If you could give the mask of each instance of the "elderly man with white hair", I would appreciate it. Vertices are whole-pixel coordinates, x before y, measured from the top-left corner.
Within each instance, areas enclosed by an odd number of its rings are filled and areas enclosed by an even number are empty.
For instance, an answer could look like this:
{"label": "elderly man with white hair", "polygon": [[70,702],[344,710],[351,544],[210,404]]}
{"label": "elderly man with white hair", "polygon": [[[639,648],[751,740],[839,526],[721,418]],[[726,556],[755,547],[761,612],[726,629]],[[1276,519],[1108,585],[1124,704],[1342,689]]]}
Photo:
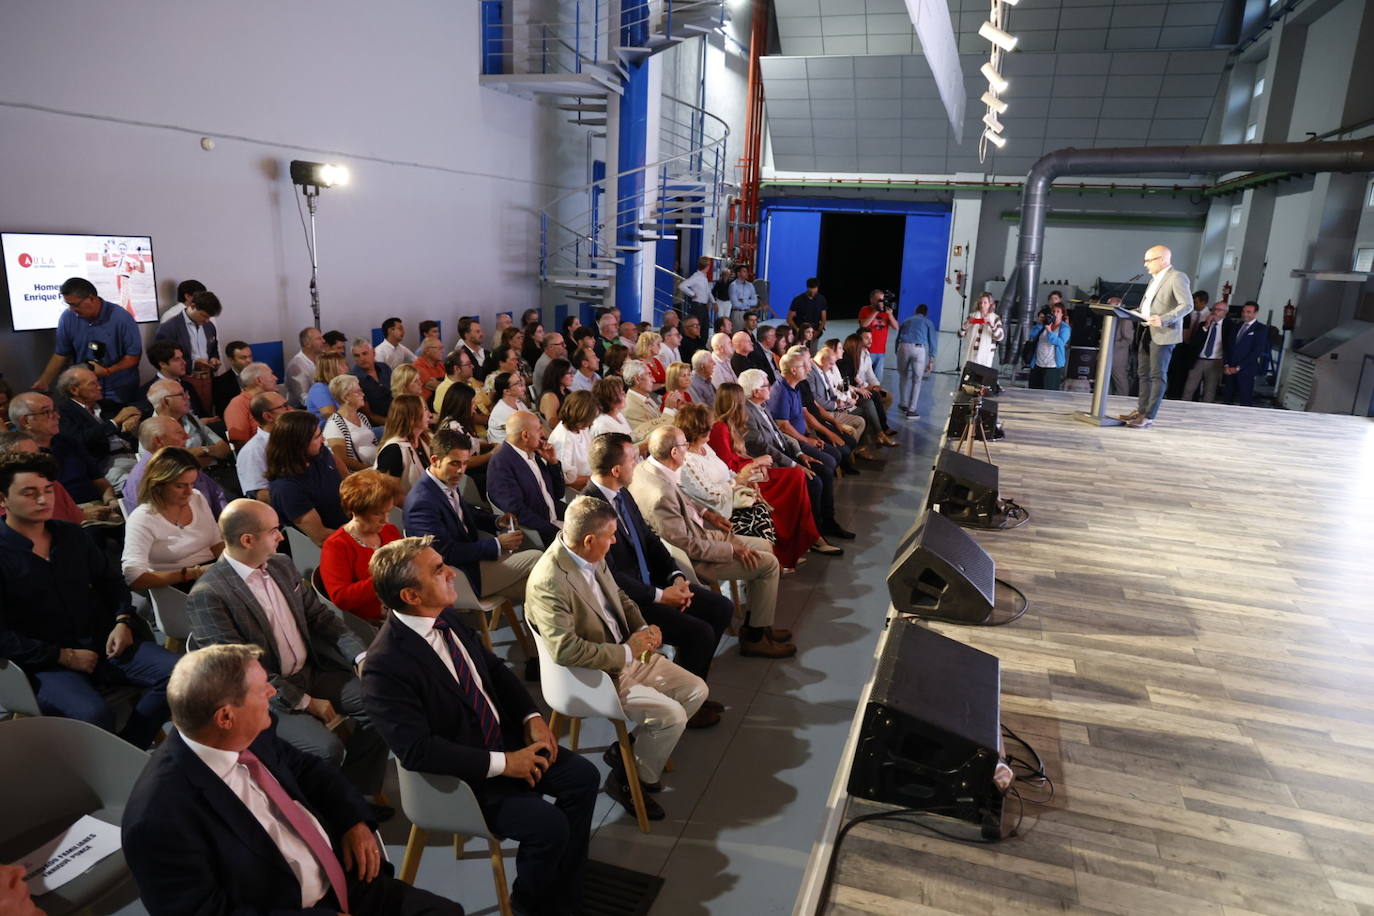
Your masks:
{"label": "elderly man with white hair", "polygon": [[113,507],[117,501],[117,497],[109,481],[103,477],[99,464],[79,441],[61,432],[59,414],[51,399],[46,395],[35,392],[25,392],[14,397],[10,402],[9,416],[18,432],[27,433],[38,446],[40,451],[53,457],[57,463],[57,481],[63,484],[77,504],[94,504],[98,501],[105,507]]}
{"label": "elderly man with white hair", "polygon": [[701,403],[709,406],[714,404],[716,386],[712,379],[715,368],[715,358],[709,350],[702,349],[695,352],[691,358],[692,376],[688,391],[694,403]]}
{"label": "elderly man with white hair", "polygon": [[734,353],[733,346],[730,336],[724,333],[716,333],[710,338],[711,352],[714,362],[712,377],[713,386],[717,388],[723,383],[737,381],[737,376],[731,365],[731,359]]}
{"label": "elderly man with white hair", "polygon": [[122,405],[102,397],[101,382],[89,368],[78,366],[66,370],[58,378],[55,385],[62,431],[80,442],[100,465],[104,476],[116,489],[120,488],[135,460],[137,427],[142,417],[138,408],[131,405]]}
{"label": "elderly man with white hair", "polygon": [[622,376],[627,387],[624,418],[631,428],[634,442],[643,442],[654,429],[671,422],[677,411],[673,408],[661,410],[653,393],[654,380],[647,363],[639,360],[627,360],[622,368]]}
{"label": "elderly man with white hair", "polygon": [[231,452],[230,445],[210,429],[191,409],[189,398],[177,380],[163,380],[152,384],[147,393],[148,400],[153,409],[153,415],[172,418],[183,428],[187,437],[185,448],[195,456],[203,467],[213,466],[217,461],[227,458]]}
{"label": "elderly man with white hair", "polygon": [[272,368],[264,363],[251,363],[240,372],[239,376],[242,387],[240,394],[230,401],[224,411],[223,416],[229,440],[239,447],[255,434],[257,428],[251,416],[251,401],[257,394],[277,390],[278,380]]}
{"label": "elderly man with white hair", "polygon": [[[139,427],[139,448],[136,462],[126,478],[122,498],[122,503],[126,515],[133,512],[139,504],[138,489],[148,462],[155,453],[164,447],[187,448],[187,434],[181,424],[173,417],[156,415],[144,421]],[[197,476],[194,486],[206,499],[217,518],[229,501],[225,491],[202,470]]]}

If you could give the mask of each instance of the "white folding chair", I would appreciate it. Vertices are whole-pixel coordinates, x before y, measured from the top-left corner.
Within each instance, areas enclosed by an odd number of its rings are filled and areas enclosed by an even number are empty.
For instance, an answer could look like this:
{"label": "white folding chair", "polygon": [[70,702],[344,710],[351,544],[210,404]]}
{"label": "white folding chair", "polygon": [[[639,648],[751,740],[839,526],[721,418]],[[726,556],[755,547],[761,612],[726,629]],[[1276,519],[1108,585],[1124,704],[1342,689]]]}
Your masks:
{"label": "white folding chair", "polygon": [[402,506],[397,505],[393,507],[388,516],[388,521],[399,530],[404,531],[404,511]]}
{"label": "white folding chair", "polygon": [[678,565],[679,569],[686,575],[690,583],[698,586],[702,584],[695,571],[692,561],[683,549],[667,541],[662,541]]}
{"label": "white folding chair", "polygon": [[460,569],[454,568],[454,585],[456,597],[453,607],[458,610],[475,611],[479,621],[478,631],[486,648],[492,649],[491,630],[500,626],[501,618],[505,617],[527,658],[534,658],[535,648],[530,639],[528,629],[515,611],[512,603],[503,597],[482,598],[476,595],[466,574]]}
{"label": "white folding chair", "polygon": [[186,641],[191,633],[191,625],[187,608],[187,595],[179,590],[168,586],[152,587],[148,591],[156,624],[165,637],[165,648],[179,654],[185,651]]}
{"label": "white folding chair", "polygon": [[303,578],[309,579],[320,563],[321,551],[320,546],[315,544],[312,539],[293,526],[287,525],[285,530],[289,547],[294,564]]}
{"label": "white folding chair", "polygon": [[429,831],[453,834],[455,859],[465,859],[463,848],[466,836],[486,838],[501,916],[513,916],[500,839],[490,830],[471,788],[461,779],[451,776],[418,772],[397,766],[402,811],[412,824],[399,875],[400,881],[413,885]]}
{"label": "white folding chair", "polygon": [[[651,832],[645,809],[641,784],[627,726],[628,718],[621,704],[614,684],[606,673],[597,669],[564,667],[554,661],[546,639],[535,629],[533,635],[540,662],[540,682],[544,699],[551,709],[550,730],[557,736],[560,718],[565,718],[577,726],[584,717],[608,718],[614,725],[639,828],[645,833]],[[570,743],[576,750],[576,730]]]}

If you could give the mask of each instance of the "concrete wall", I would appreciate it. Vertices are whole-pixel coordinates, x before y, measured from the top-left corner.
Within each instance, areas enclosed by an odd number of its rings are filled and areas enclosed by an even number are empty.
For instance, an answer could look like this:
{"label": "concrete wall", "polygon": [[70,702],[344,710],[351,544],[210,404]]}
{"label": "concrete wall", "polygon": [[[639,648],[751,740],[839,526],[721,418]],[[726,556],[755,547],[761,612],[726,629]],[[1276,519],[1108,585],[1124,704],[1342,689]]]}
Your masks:
{"label": "concrete wall", "polygon": [[[244,0],[231,4],[189,4],[158,0],[95,5],[75,0],[8,3],[0,43],[0,163],[0,213],[7,230],[102,232],[152,235],[164,303],[176,281],[195,276],[221,295],[226,310],[219,322],[221,340],[287,338],[290,355],[298,329],[309,323],[309,261],[286,164],[292,159],[345,162],[353,171],[352,187],[323,191],[319,201],[320,284],[324,327],[363,334],[393,312],[413,326],[424,318],[441,318],[450,340],[459,314],[491,314],[538,304],[536,208],[565,185],[581,184],[583,148],[559,141],[561,122],[550,108],[478,86],[478,15],[474,4],[421,0],[384,9],[355,0],[319,5]],[[52,350],[52,332],[0,333],[0,371],[26,385]],[[202,135],[216,140],[212,153],[200,149]]]}

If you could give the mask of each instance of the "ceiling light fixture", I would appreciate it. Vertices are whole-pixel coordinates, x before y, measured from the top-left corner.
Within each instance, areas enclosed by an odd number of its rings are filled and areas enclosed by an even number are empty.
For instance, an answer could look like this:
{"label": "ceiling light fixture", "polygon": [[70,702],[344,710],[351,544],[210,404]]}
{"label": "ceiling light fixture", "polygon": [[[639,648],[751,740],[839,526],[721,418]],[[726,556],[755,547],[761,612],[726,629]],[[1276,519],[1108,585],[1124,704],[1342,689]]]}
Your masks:
{"label": "ceiling light fixture", "polygon": [[982,119],[984,124],[991,130],[1000,134],[1004,129],[996,114],[989,112]]}
{"label": "ceiling light fixture", "polygon": [[1018,38],[1008,33],[990,22],[986,21],[979,28],[979,35],[1005,52],[1013,51],[1018,42]]}
{"label": "ceiling light fixture", "polygon": [[980,101],[984,104],[993,112],[997,114],[1001,114],[1005,112],[1008,107],[1007,103],[996,97],[996,95],[989,91],[982,94]]}
{"label": "ceiling light fixture", "polygon": [[990,130],[984,130],[983,137],[994,145],[999,149],[1005,148],[1006,140],[1001,135]]}
{"label": "ceiling light fixture", "polygon": [[1009,82],[1003,78],[1001,74],[989,62],[982,65],[980,71],[987,81],[993,93],[1000,95],[1005,93],[1009,87]]}

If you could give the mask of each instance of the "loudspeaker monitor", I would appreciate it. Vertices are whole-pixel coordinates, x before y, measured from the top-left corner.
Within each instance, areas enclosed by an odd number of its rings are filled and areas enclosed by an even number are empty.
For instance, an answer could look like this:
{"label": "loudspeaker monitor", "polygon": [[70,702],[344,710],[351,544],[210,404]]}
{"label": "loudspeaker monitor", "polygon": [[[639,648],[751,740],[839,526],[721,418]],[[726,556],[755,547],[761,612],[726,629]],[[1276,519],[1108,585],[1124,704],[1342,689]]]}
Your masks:
{"label": "loudspeaker monitor", "polygon": [[1003,797],[993,782],[1000,746],[1000,666],[997,658],[934,632],[912,621],[897,620],[877,669],[862,725],[848,784],[850,794],[878,802],[930,811],[979,824],[986,839],[1000,838]]}
{"label": "loudspeaker monitor", "polygon": [[989,389],[992,393],[996,393],[1000,390],[998,370],[970,360],[965,363],[961,372],[960,387],[982,388]]}
{"label": "loudspeaker monitor", "polygon": [[887,578],[892,604],[899,612],[940,619],[979,624],[990,616],[995,602],[995,563],[979,544],[954,522],[927,508],[915,525],[904,535]]}
{"label": "loudspeaker monitor", "polygon": [[935,507],[940,514],[961,524],[987,524],[1000,513],[998,466],[964,454],[956,449],[946,449],[941,451],[934,470],[928,502],[928,507]]}
{"label": "loudspeaker monitor", "polygon": [[[977,399],[962,392],[956,392],[947,429],[947,436],[956,439],[962,436],[969,421]],[[989,440],[1005,438],[998,422],[998,402],[990,398],[982,398],[979,410],[979,419],[984,439]]]}

